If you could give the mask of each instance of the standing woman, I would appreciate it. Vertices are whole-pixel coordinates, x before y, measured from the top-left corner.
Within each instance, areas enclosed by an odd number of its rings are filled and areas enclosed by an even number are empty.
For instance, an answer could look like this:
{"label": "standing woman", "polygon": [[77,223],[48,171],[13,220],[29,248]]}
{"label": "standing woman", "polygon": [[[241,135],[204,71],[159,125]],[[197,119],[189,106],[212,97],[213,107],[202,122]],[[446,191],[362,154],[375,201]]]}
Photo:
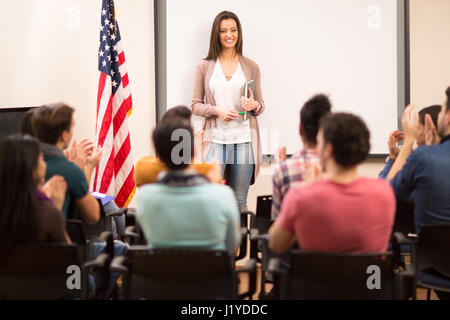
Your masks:
{"label": "standing woman", "polygon": [[[261,153],[259,131],[257,118],[264,110],[264,103],[261,88],[259,67],[255,62],[243,56],[242,52],[243,48],[242,30],[239,18],[233,13],[226,10],[217,15],[213,23],[208,56],[199,64],[196,70],[192,106],[193,114],[204,117],[203,127],[204,133],[204,140],[202,153],[203,159],[207,162],[217,159],[221,165],[223,176],[226,166],[229,166],[229,184],[235,193],[240,211],[247,209],[247,197],[249,185],[254,183],[259,171],[261,159]],[[255,92],[251,92],[249,99],[245,98],[243,89],[246,82],[254,79],[255,85]],[[249,111],[254,115],[248,121],[238,113]]]}

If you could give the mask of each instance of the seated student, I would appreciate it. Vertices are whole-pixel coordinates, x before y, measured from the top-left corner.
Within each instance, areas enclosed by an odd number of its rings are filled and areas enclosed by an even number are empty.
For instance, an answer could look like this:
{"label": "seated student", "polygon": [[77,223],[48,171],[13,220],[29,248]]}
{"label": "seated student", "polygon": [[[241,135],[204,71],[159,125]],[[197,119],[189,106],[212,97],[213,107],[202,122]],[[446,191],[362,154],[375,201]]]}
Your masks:
{"label": "seated student", "polygon": [[317,147],[321,162],[326,174],[326,178],[316,181],[303,183],[289,190],[283,202],[280,214],[269,231],[269,248],[276,253],[281,253],[287,251],[296,239],[301,249],[310,251],[363,253],[368,252],[386,252],[394,221],[395,207],[395,197],[391,187],[384,180],[359,177],[357,170],[357,166],[366,159],[370,149],[370,134],[365,124],[359,117],[345,113],[327,114],[321,119]]}
{"label": "seated student", "polygon": [[[156,157],[150,156],[142,158],[136,163],[134,173],[134,180],[137,187],[150,183],[154,183],[161,172],[167,169],[164,163]],[[185,106],[177,106],[168,110],[161,119],[161,122],[166,121],[171,121],[174,119],[181,118],[191,122],[192,111]],[[191,166],[192,169],[198,172],[198,173],[207,177],[211,175],[211,170],[215,170],[211,164],[195,161]],[[194,153],[201,156],[201,138],[202,132],[196,132],[194,138],[195,147],[194,148]],[[220,181],[212,181],[216,183]]]}
{"label": "seated student", "polygon": [[[412,150],[413,143],[417,128],[415,120],[411,119],[413,107],[409,106],[405,111],[402,120],[405,136],[403,146],[387,178],[390,180],[398,200],[403,201],[411,198],[414,202],[414,210],[416,233],[419,234],[421,225],[450,223],[450,86],[446,91],[446,100],[441,107],[437,123],[437,131],[432,122],[431,117],[427,115],[425,119],[425,134],[426,146]],[[450,278],[441,276],[437,277],[427,274],[420,274],[420,278],[427,282],[436,282],[440,285],[450,288]],[[440,299],[450,299],[450,293],[436,292]]]}
{"label": "seated student", "polygon": [[38,109],[33,113],[32,122],[33,130],[36,136],[40,141],[47,167],[46,181],[55,174],[61,175],[64,177],[68,185],[65,202],[63,208],[64,217],[68,219],[69,209],[73,210],[76,207],[80,212],[82,216],[87,223],[96,223],[100,217],[100,210],[98,201],[92,197],[88,191],[91,174],[98,163],[101,156],[101,150],[90,157],[86,164],[86,171],[84,172],[77,165],[66,158],[63,152],[68,147],[73,136],[73,131],[75,124],[73,117],[74,109],[64,104],[60,104],[52,106],[45,106]]}
{"label": "seated student", "polygon": [[[0,145],[0,241],[1,252],[0,260],[4,260],[6,255],[11,253],[12,246],[19,244],[46,243],[71,243],[65,228],[63,216],[50,199],[45,196],[38,188],[43,184],[46,170],[46,165],[37,139],[26,135],[13,135],[6,138]],[[52,193],[56,201],[63,202],[67,185],[61,178]]]}
{"label": "seated student", "polygon": [[296,153],[291,157],[279,163],[275,169],[272,181],[273,185],[273,191],[271,215],[273,220],[278,216],[283,199],[289,189],[302,181],[306,168],[309,164],[318,163],[319,159],[316,150],[317,142],[316,138],[319,125],[319,121],[322,116],[330,112],[331,108],[331,104],[327,96],[320,94],[314,96],[305,103],[300,112],[300,121],[299,132],[303,145],[303,150]]}
{"label": "seated student", "polygon": [[[169,170],[161,175],[156,183],[143,186],[137,191],[137,206],[136,210],[139,223],[150,246],[156,248],[191,248],[209,250],[226,250],[232,256],[240,241],[238,226],[239,214],[235,197],[233,192],[229,187],[218,184],[212,184],[203,176],[188,167],[192,160],[193,140],[193,130],[189,121],[181,118],[176,118],[171,121],[162,121],[156,127],[153,133],[153,141],[156,152],[159,158]],[[171,136],[176,131],[184,133],[180,141],[172,141]]]}
{"label": "seated student", "polygon": [[[95,224],[100,218],[100,210],[99,203],[88,191],[90,178],[94,168],[98,165],[101,155],[101,150],[86,156],[84,172],[77,164],[68,160],[63,152],[69,145],[72,138],[75,124],[73,117],[74,109],[64,104],[59,104],[51,106],[43,106],[33,112],[32,121],[33,132],[40,141],[41,150],[43,150],[45,160],[47,164],[46,180],[50,178],[54,175],[59,175],[63,176],[67,183],[67,188],[63,210],[63,214],[65,218],[69,218],[68,213],[76,208],[80,213],[85,222],[89,224]],[[120,241],[114,240],[114,255],[126,255],[127,251],[126,245]],[[106,243],[101,243],[95,242],[93,245],[93,256],[95,257],[105,250]],[[111,284],[109,288],[108,295],[112,292],[112,288],[119,275],[118,273],[112,273]]]}
{"label": "seated student", "polygon": [[[438,115],[441,109],[441,105],[434,105],[429,107],[423,108],[419,113],[419,121],[415,137],[416,143],[418,147],[425,145],[425,117],[428,113],[430,115],[436,128]],[[389,136],[388,142],[389,150],[389,155],[386,160],[386,165],[380,173],[378,178],[386,178],[394,162],[400,151],[398,146],[398,142],[404,139],[404,134],[399,130],[394,130]]]}

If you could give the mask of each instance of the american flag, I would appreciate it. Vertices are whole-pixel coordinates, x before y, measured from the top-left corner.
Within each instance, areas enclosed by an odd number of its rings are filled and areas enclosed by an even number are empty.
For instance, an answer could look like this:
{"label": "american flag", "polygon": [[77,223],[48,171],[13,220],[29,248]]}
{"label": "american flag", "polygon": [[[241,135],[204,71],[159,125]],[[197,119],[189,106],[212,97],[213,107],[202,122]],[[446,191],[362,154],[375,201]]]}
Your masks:
{"label": "american flag", "polygon": [[95,177],[93,183],[93,190],[102,193],[115,196],[115,202],[120,207],[126,207],[131,200],[135,191],[133,176],[134,169],[127,118],[132,114],[132,100],[128,75],[125,64],[125,58],[120,36],[119,27],[115,18],[114,0],[103,0],[101,13],[100,42],[98,57],[98,68],[100,72],[97,101],[97,109],[96,130],[97,144],[103,148],[102,158],[95,172]]}

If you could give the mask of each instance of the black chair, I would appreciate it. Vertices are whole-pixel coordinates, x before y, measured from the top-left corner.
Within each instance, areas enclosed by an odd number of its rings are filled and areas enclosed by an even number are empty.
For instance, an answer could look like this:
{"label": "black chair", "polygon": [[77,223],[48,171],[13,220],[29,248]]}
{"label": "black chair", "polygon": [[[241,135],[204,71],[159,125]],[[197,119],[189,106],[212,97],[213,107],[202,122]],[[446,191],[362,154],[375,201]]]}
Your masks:
{"label": "black chair", "polygon": [[88,283],[86,271],[81,272],[81,288],[70,290],[67,284],[68,278],[72,274],[68,273],[68,266],[78,266],[80,271],[83,265],[84,260],[80,247],[72,244],[37,244],[33,245],[18,245],[14,250],[12,256],[8,257],[6,265],[0,266],[0,299],[9,299],[13,300],[22,299],[34,299],[51,300],[67,298],[86,298],[88,295]]}
{"label": "black chair", "polygon": [[[309,252],[294,250],[290,252],[290,266],[288,270],[280,267],[280,260],[274,257],[269,263],[269,271],[275,275],[275,296],[281,299],[290,299],[325,300],[329,299],[350,300],[370,300],[381,299],[385,300],[400,299],[405,296],[403,284],[406,277],[413,277],[410,272],[394,272],[392,256],[391,252],[380,254],[344,254]],[[376,265],[379,269],[379,289],[369,289],[368,282],[373,283],[369,278],[375,274],[369,267]]]}
{"label": "black chair", "polygon": [[[272,195],[266,195],[264,196],[258,196],[257,201],[256,214],[251,215],[250,228],[250,257],[260,263],[261,259],[258,254],[260,251],[258,248],[258,240],[262,239],[256,239],[257,236],[267,234],[269,229],[273,222],[271,219]],[[253,234],[253,240],[251,239]]]}
{"label": "black chair", "polygon": [[271,219],[272,195],[265,195],[263,196],[258,196],[257,201],[256,214],[251,216],[250,231],[250,258],[256,260],[261,266],[260,288],[259,299],[264,299],[266,294],[266,283],[273,283],[272,276],[267,274],[268,261],[272,257],[281,257],[281,255],[277,255],[271,252],[268,248],[268,239],[267,234],[273,222]]}
{"label": "black chair", "polygon": [[[148,245],[142,230],[136,217],[136,212],[133,208],[133,211],[127,213],[127,225],[125,231],[124,237],[124,241],[130,245],[137,246],[135,245],[143,246]],[[254,214],[250,211],[244,211],[240,213],[240,220],[241,226],[240,231],[241,237],[241,241],[238,253],[235,257],[235,261],[242,260],[247,256],[248,236],[249,232],[248,227],[248,217]]]}
{"label": "black chair", "polygon": [[[85,232],[85,224],[79,220],[66,220],[66,229],[72,242],[78,246],[82,255],[85,270],[90,274],[97,273],[101,275],[101,281],[102,285],[97,287],[95,292],[91,298],[94,299],[103,299],[105,298],[110,276],[110,266],[111,262],[114,257],[114,240],[111,232],[105,231],[98,238],[87,240]],[[94,261],[93,252],[93,246],[95,242],[106,242],[106,246],[104,252],[96,257]]]}
{"label": "black chair", "polygon": [[126,208],[113,212],[109,213],[105,213],[104,208],[99,199],[95,199],[99,202],[100,212],[100,218],[98,222],[94,224],[89,224],[85,222],[83,218],[78,209],[74,209],[74,220],[79,220],[83,221],[86,237],[88,240],[92,239],[96,239],[101,233],[107,231],[112,233],[112,220],[114,216],[119,216],[125,214]]}
{"label": "black chair", "polygon": [[394,224],[392,233],[400,232],[407,236],[410,234],[416,234],[415,228],[414,215],[414,203],[397,201],[396,211]]}
{"label": "black chair", "polygon": [[244,268],[236,271],[234,267],[234,258],[223,251],[208,251],[173,249],[158,249],[150,250],[145,247],[134,247],[129,250],[129,258],[117,257],[112,261],[111,270],[121,272],[123,277],[120,299],[171,299],[184,300],[209,299],[233,299],[251,297],[256,290],[256,284],[249,283],[249,292],[238,295],[238,274],[245,272],[250,274],[255,273],[255,262],[251,259]]}
{"label": "black chair", "polygon": [[[396,234],[397,241],[398,245],[405,244],[411,244],[413,248],[412,263],[415,271],[416,279],[414,286],[414,294],[417,287],[422,287],[427,289],[427,300],[430,300],[432,290],[450,293],[450,224],[438,224],[434,225],[422,225],[419,235],[415,243],[400,233]],[[449,286],[442,286],[445,282]],[[417,297],[414,295],[414,300]]]}

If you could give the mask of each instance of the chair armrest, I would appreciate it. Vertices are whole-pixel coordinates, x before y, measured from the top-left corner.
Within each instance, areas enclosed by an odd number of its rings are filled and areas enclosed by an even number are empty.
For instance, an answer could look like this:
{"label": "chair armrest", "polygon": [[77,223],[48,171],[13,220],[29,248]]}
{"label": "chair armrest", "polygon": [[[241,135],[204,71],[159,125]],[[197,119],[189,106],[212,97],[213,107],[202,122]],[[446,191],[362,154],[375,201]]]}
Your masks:
{"label": "chair armrest", "polygon": [[264,234],[260,235],[258,229],[250,229],[250,240],[252,241],[256,241],[260,240],[268,242],[268,234]]}
{"label": "chair armrest", "polygon": [[407,238],[403,233],[399,232],[395,232],[393,235],[393,238],[394,242],[400,245],[406,245],[404,244],[410,245],[414,245],[414,242],[410,239]]}
{"label": "chair armrest", "polygon": [[127,209],[129,209],[125,207],[125,208],[120,209],[116,211],[104,214],[108,217],[115,216],[120,216],[127,213]]}
{"label": "chair armrest", "polygon": [[113,241],[113,237],[112,233],[108,231],[105,231],[101,233],[99,237],[98,237],[93,241],[98,242],[104,242]]}
{"label": "chair armrest", "polygon": [[283,270],[281,267],[281,260],[278,258],[271,258],[268,263],[268,272],[274,274],[281,274],[286,273],[286,270]]}
{"label": "chair armrest", "polygon": [[249,260],[248,260],[244,267],[243,267],[236,271],[238,274],[246,272],[247,273],[256,272],[256,261],[255,259],[251,259]]}
{"label": "chair armrest", "polygon": [[137,232],[136,231],[136,227],[134,226],[129,226],[125,228],[125,233],[124,237],[133,238],[138,238],[139,236]]}
{"label": "chair armrest", "polygon": [[238,256],[235,257],[235,261],[241,260],[242,259],[246,257],[247,253],[247,241],[248,229],[243,227],[240,228],[241,242],[239,248],[239,252]]}
{"label": "chair armrest", "polygon": [[249,260],[248,260],[245,266],[236,271],[237,274],[244,273],[248,273],[248,291],[245,292],[239,295],[239,299],[244,299],[248,297],[251,300],[256,291],[256,261],[255,259],[251,259]]}
{"label": "chair armrest", "polygon": [[109,255],[105,253],[101,253],[93,260],[85,262],[83,265],[83,269],[90,269],[94,268],[95,269],[104,268],[108,262],[108,261],[110,258],[110,256]]}
{"label": "chair armrest", "polygon": [[403,233],[399,232],[395,232],[392,236],[392,248],[393,254],[394,266],[403,266],[403,268],[405,264],[401,262],[401,245],[410,245],[411,247],[411,263],[413,264],[415,261],[415,244],[413,240],[407,238]]}
{"label": "chair armrest", "polygon": [[122,272],[128,272],[128,267],[126,266],[127,260],[128,259],[124,256],[118,256],[114,258],[111,263],[110,268],[111,271]]}

